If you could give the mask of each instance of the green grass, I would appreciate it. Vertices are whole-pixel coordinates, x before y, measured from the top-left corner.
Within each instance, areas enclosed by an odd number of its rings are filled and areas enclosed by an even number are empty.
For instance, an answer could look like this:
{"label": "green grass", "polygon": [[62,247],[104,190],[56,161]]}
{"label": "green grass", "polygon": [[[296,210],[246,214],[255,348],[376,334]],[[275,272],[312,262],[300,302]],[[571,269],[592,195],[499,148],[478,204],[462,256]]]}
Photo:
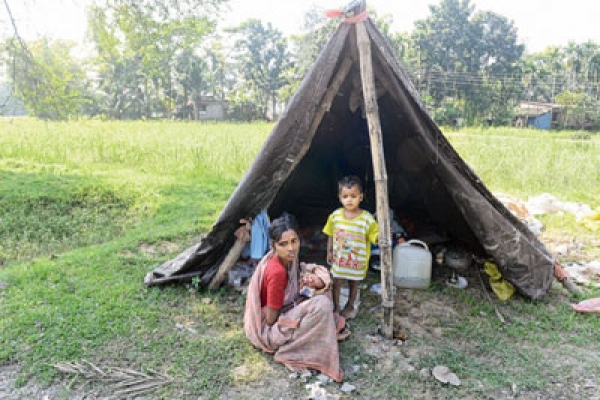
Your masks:
{"label": "green grass", "polygon": [[[54,368],[53,363],[90,361],[101,366],[160,371],[174,377],[176,382],[154,394],[157,398],[217,398],[238,385],[252,386],[270,377],[286,381],[288,373],[250,345],[242,332],[243,297],[228,290],[200,293],[184,285],[148,289],[142,284],[143,276],[159,264],[174,257],[208,230],[256,154],[273,124],[85,121],[54,123],[25,119],[0,120],[0,281],[7,284],[0,293],[0,364],[19,364],[21,384],[37,383],[46,384],[69,379]],[[572,313],[560,291],[553,289],[545,302],[530,302],[519,298],[497,305],[509,322],[503,325],[495,319],[493,308],[478,289],[457,293],[435,284],[431,290],[420,292],[422,304],[434,298],[452,306],[460,320],[453,320],[451,315],[434,315],[432,321],[444,329],[441,337],[413,334],[399,355],[410,358],[416,373],[383,367],[379,359],[371,353],[365,335],[374,333],[378,318],[367,311],[378,299],[365,293],[365,310],[353,324],[353,336],[340,346],[343,365],[367,365],[351,379],[362,386],[357,398],[425,398],[480,397],[515,383],[529,390],[543,390],[561,372],[574,379],[590,372],[600,374],[593,358],[586,358],[586,350],[595,348],[600,330],[598,319]],[[448,134],[451,141],[492,190],[524,197],[548,191],[563,200],[599,205],[600,169],[597,135],[586,141],[571,141],[571,133],[505,130],[474,130]],[[542,218],[550,234],[573,235],[587,242],[598,239],[598,234],[584,229],[573,217],[553,215]],[[418,378],[418,370],[442,362],[459,374],[464,386],[448,389]],[[567,349],[574,351],[585,371],[566,356],[559,364],[551,357],[566,355]],[[301,382],[288,382],[291,392],[301,396],[306,390]],[[275,395],[267,381],[265,395]],[[244,374],[234,372],[244,366]]]}
{"label": "green grass", "polygon": [[590,134],[590,140],[575,140],[571,138],[578,133],[573,131],[555,133],[529,129],[491,128],[478,130],[470,129],[447,133],[447,137],[460,154],[476,172],[486,185],[494,190],[511,194],[524,198],[546,192],[552,194],[561,200],[582,202],[595,206],[600,206],[599,190],[600,186],[600,134]]}

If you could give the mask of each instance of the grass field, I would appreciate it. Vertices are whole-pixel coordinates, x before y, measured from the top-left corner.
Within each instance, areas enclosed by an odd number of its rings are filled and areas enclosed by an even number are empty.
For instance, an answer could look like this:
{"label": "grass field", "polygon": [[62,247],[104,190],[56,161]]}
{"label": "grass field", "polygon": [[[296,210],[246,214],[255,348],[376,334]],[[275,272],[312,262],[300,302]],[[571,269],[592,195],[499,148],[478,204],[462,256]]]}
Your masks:
{"label": "grass field", "polygon": [[[306,396],[303,382],[288,380],[286,370],[252,348],[243,335],[241,321],[244,298],[227,288],[209,294],[184,285],[147,289],[141,282],[147,272],[180,252],[208,230],[271,129],[268,123],[247,124],[160,122],[114,122],[86,121],[53,123],[24,119],[0,120],[0,281],[7,285],[0,288],[0,366],[19,366],[19,385],[59,385],[61,398],[69,398],[82,389],[102,393],[103,385],[60,373],[53,365],[60,362],[83,363],[85,359],[97,366],[161,372],[173,378],[175,382],[151,393],[150,398],[258,398]],[[503,325],[494,317],[494,309],[476,286],[458,294],[436,283],[429,291],[399,294],[406,307],[402,316],[412,329],[408,345],[383,356],[366,337],[377,323],[376,313],[363,313],[353,325],[354,335],[340,346],[344,367],[356,364],[362,368],[350,378],[361,390],[348,398],[500,398],[514,389],[542,397],[589,398],[594,395],[588,379],[600,386],[599,318],[574,314],[568,306],[568,295],[555,287],[544,301],[535,303],[519,298],[495,305],[508,321]],[[565,201],[576,201],[600,207],[600,135],[581,140],[573,137],[579,132],[554,133],[500,128],[447,132],[448,138],[490,189],[525,198],[546,191]],[[546,217],[546,238],[577,238],[583,245],[580,251],[597,260],[600,235],[585,229],[569,215]],[[441,363],[450,366],[464,381],[457,389],[418,379],[419,369]],[[377,297],[364,293],[365,310],[377,306]]]}

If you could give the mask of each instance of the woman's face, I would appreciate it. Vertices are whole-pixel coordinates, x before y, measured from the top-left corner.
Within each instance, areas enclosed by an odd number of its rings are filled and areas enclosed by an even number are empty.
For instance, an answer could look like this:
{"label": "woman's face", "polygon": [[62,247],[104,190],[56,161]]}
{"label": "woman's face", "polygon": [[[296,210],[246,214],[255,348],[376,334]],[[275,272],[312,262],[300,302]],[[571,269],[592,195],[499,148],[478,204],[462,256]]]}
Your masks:
{"label": "woman's face", "polygon": [[274,248],[277,255],[284,266],[286,266],[297,257],[300,245],[300,241],[298,235],[294,230],[291,229],[284,232],[281,236],[279,240],[274,242]]}

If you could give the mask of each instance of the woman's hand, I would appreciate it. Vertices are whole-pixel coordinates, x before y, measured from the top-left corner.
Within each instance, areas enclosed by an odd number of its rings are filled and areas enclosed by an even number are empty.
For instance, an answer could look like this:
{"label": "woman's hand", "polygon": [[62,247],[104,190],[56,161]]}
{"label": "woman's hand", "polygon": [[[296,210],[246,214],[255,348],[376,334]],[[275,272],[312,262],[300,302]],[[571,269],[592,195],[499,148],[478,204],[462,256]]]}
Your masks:
{"label": "woman's hand", "polygon": [[280,310],[277,310],[267,306],[265,309],[266,313],[265,317],[267,325],[271,326],[272,325],[276,322],[280,314]]}

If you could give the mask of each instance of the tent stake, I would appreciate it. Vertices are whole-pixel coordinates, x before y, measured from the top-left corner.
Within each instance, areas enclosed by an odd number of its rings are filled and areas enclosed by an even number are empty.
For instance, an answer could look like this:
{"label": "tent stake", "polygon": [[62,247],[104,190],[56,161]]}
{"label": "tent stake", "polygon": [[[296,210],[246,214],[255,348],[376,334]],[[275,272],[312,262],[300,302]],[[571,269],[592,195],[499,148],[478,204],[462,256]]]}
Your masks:
{"label": "tent stake", "polygon": [[393,339],[393,308],[394,304],[393,297],[393,284],[391,238],[388,192],[387,187],[387,175],[384,156],[382,135],[373,72],[371,49],[371,42],[363,22],[358,22],[356,26],[357,44],[359,52],[361,77],[363,90],[363,94],[368,124],[372,156],[374,177],[376,193],[377,215],[379,226],[379,240],[381,264],[382,298],[383,316],[381,332],[385,338]]}

